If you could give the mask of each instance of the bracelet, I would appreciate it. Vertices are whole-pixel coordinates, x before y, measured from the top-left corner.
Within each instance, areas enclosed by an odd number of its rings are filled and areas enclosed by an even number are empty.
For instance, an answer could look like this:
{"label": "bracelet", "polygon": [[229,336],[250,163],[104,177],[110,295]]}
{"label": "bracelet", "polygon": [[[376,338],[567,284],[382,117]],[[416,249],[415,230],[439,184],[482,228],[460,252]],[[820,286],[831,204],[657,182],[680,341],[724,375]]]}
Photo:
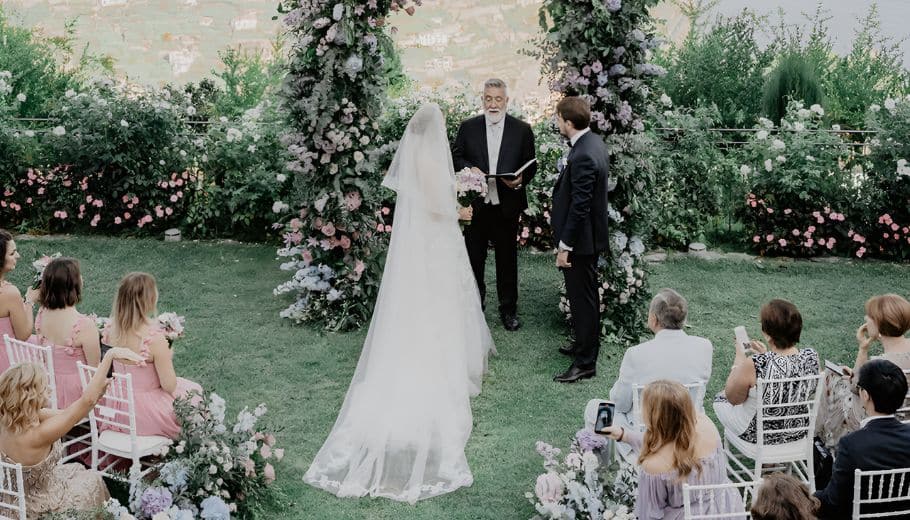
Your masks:
{"label": "bracelet", "polygon": [[620,442],[622,442],[624,435],[625,432],[624,427],[621,426],[621,433],[618,439],[616,439]]}

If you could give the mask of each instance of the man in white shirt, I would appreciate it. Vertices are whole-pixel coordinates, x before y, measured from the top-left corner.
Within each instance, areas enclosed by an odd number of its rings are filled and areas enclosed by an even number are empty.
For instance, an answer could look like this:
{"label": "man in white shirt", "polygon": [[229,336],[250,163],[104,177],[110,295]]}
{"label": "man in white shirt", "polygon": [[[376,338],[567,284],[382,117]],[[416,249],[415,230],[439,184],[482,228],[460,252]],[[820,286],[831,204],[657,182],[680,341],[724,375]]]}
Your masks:
{"label": "man in white shirt", "polygon": [[[616,404],[616,416],[613,423],[629,427],[640,427],[634,416],[640,416],[640,410],[633,410],[633,396],[636,386],[643,386],[656,380],[665,379],[685,384],[710,381],[714,348],[708,339],[696,336],[689,336],[683,329],[688,315],[688,303],[684,297],[672,289],[664,288],[655,295],[650,303],[648,315],[648,327],[656,335],[653,339],[628,349],[623,357],[618,378],[610,392],[610,400]],[[703,410],[704,388],[693,396],[697,410]]]}
{"label": "man in white shirt", "polygon": [[[504,328],[509,331],[519,330],[520,324],[517,313],[518,288],[517,241],[520,214],[527,206],[526,187],[536,174],[536,163],[530,165],[517,177],[488,177],[488,195],[474,201],[471,206],[472,218],[464,233],[467,250],[480,293],[481,301],[485,303],[486,287],[484,273],[489,244],[493,242],[496,264],[496,282],[500,316]],[[527,123],[506,114],[509,100],[506,84],[500,79],[490,79],[485,82],[483,93],[484,114],[467,120],[460,125],[452,150],[453,163],[456,172],[466,168],[487,174],[515,173],[536,156],[533,130]]]}

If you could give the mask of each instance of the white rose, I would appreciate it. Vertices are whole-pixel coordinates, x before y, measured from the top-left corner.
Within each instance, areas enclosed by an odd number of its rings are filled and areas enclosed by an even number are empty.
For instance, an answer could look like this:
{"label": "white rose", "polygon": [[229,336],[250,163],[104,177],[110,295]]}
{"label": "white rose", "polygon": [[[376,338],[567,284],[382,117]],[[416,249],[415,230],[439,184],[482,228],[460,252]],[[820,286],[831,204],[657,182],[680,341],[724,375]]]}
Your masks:
{"label": "white rose", "polygon": [[668,96],[666,94],[662,94],[660,98],[661,103],[667,107],[672,106],[672,99]]}
{"label": "white rose", "polygon": [[772,148],[776,150],[784,150],[786,147],[785,143],[779,139],[776,139],[772,141]]}
{"label": "white rose", "polygon": [[798,132],[805,130],[805,126],[804,124],[800,122],[796,122],[793,126],[794,130]]}
{"label": "white rose", "polygon": [[27,96],[23,93],[19,93],[16,97],[16,99],[20,102],[25,102],[27,98]]}
{"label": "white rose", "polygon": [[257,149],[258,148],[254,145],[249,145],[247,149],[248,152],[251,153],[255,153]]}
{"label": "white rose", "polygon": [[272,211],[275,213],[280,213],[284,211],[290,207],[286,204],[280,201],[275,201],[272,207]]}
{"label": "white rose", "polygon": [[751,172],[751,168],[747,165],[743,165],[740,167],[740,171],[741,175],[746,176],[750,174]]}
{"label": "white rose", "polygon": [[785,163],[786,161],[786,157],[780,155],[776,157],[777,162],[781,163]]}
{"label": "white rose", "polygon": [[896,108],[896,102],[893,98],[889,98],[884,101],[884,106],[887,110],[892,111]]}
{"label": "white rose", "polygon": [[824,116],[824,109],[818,104],[815,104],[811,105],[810,110],[820,116]]}
{"label": "white rose", "polygon": [[879,112],[881,108],[880,106],[876,104],[872,104],[869,108],[873,113]]}
{"label": "white rose", "polygon": [[76,92],[72,89],[68,89],[65,93],[65,97],[69,99],[70,98],[72,98],[76,96]]}
{"label": "white rose", "polygon": [[358,150],[359,151],[355,151],[353,155],[354,157],[355,162],[359,163],[363,161],[365,157],[363,153],[362,152]]}
{"label": "white rose", "polygon": [[285,182],[287,178],[285,174],[277,174],[276,176],[276,180],[280,183],[284,183]]}
{"label": "white rose", "polygon": [[768,159],[764,161],[764,165],[767,172],[771,172],[773,169],[773,164],[771,160],[769,159]]}
{"label": "white rose", "polygon": [[120,126],[126,128],[130,127],[129,126],[129,123],[125,120],[121,120],[120,122]]}
{"label": "white rose", "polygon": [[832,125],[832,130],[836,131],[836,132],[841,130],[841,126],[839,124],[836,124]]}
{"label": "white rose", "polygon": [[196,114],[196,110],[194,106],[188,106],[186,109],[186,111],[187,115],[192,116]]}
{"label": "white rose", "polygon": [[757,139],[762,140],[768,139],[767,138],[769,134],[766,130],[760,130],[756,135]]}
{"label": "white rose", "polygon": [[35,132],[31,130],[26,130],[25,129],[24,134],[26,137],[33,137],[35,136]]}
{"label": "white rose", "polygon": [[53,128],[52,133],[57,136],[62,136],[66,134],[66,132],[65,127],[61,126],[57,126]]}
{"label": "white rose", "polygon": [[811,116],[811,111],[809,110],[803,109],[799,109],[798,113],[798,117],[802,119],[805,119]]}
{"label": "white rose", "polygon": [[208,470],[209,474],[216,474],[218,470],[218,467],[214,465],[210,465],[209,469]]}

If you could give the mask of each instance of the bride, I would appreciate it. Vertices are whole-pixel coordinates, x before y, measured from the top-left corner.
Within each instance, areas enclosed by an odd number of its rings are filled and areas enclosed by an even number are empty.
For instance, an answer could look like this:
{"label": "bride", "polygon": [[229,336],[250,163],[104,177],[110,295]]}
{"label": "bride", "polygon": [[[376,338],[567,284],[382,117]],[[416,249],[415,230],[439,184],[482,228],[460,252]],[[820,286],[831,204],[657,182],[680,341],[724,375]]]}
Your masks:
{"label": "bride", "polygon": [[458,222],[454,172],[443,116],[437,104],[422,105],[408,124],[383,185],[397,192],[392,234],[378,296],[361,356],[336,423],[303,479],[340,497],[378,496],[412,503],[471,485],[473,480],[464,452],[472,427],[471,396],[478,395],[489,352],[496,353],[486,322]]}

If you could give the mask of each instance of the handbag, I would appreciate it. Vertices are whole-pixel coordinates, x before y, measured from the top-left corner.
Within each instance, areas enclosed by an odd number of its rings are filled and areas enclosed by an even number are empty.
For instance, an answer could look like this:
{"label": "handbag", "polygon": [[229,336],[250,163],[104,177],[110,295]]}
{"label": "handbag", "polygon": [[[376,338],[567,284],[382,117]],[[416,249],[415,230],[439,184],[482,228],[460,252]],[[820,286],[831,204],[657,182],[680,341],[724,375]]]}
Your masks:
{"label": "handbag", "polygon": [[826,488],[832,476],[833,468],[833,462],[834,458],[831,452],[821,439],[820,437],[815,437],[813,441],[813,465],[815,477],[815,489],[820,490]]}

